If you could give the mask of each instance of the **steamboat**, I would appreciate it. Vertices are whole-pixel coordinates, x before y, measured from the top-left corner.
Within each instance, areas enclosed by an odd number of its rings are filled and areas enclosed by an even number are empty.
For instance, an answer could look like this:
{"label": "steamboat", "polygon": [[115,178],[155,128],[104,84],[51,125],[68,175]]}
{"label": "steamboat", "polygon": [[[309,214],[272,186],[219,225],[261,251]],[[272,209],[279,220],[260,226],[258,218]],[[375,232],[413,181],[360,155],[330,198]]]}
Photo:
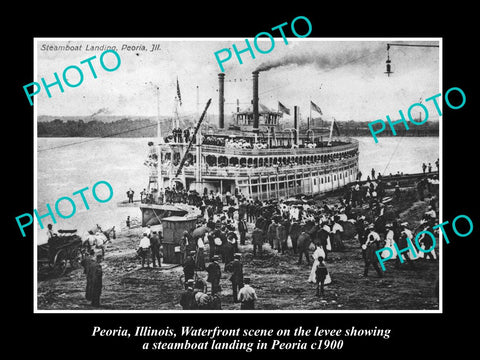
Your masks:
{"label": "steamboat", "polygon": [[284,111],[275,111],[267,108],[259,103],[258,88],[259,72],[252,72],[253,98],[249,109],[242,110],[238,107],[228,128],[225,127],[224,100],[224,73],[218,74],[219,111],[218,128],[214,130],[202,130],[201,124],[205,114],[205,110],[194,128],[187,132],[180,130],[178,120],[172,124],[173,133],[164,138],[159,136],[158,143],[150,142],[146,164],[150,170],[148,187],[149,199],[140,205],[143,226],[158,224],[164,216],[185,216],[188,211],[177,204],[165,203],[165,192],[173,189],[202,193],[240,194],[249,199],[267,200],[293,197],[302,194],[313,195],[338,189],[357,180],[359,151],[357,141],[351,138],[332,136],[333,121],[329,136],[320,129],[300,129],[299,110],[295,105],[293,109],[293,127],[287,127],[282,124]]}

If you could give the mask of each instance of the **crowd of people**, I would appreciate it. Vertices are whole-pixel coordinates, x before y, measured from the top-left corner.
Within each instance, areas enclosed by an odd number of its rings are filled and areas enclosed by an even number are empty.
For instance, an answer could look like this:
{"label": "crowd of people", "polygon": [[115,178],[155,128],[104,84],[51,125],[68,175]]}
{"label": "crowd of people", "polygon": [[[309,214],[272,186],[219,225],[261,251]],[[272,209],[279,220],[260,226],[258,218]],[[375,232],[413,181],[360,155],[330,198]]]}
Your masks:
{"label": "crowd of people", "polygon": [[[202,195],[195,192],[191,193],[192,197],[183,200],[199,207],[201,215],[195,229],[184,232],[179,244],[182,259],[184,288],[178,300],[183,309],[221,309],[225,284],[221,282],[227,272],[231,288],[232,302],[240,304],[240,309],[254,309],[258,300],[255,285],[249,284],[255,275],[254,269],[249,270],[250,274],[244,272],[245,255],[251,245],[253,258],[264,259],[267,252],[274,252],[279,256],[293,255],[300,266],[304,260],[311,269],[305,275],[306,281],[316,285],[316,296],[324,296],[325,287],[334,281],[329,271],[329,264],[336,260],[330,256],[332,252],[340,252],[346,250],[345,239],[357,239],[364,265],[363,275],[367,277],[372,266],[379,278],[383,276],[376,253],[381,248],[390,248],[392,252],[385,251],[381,256],[388,256],[392,254],[396,268],[405,263],[413,267],[417,258],[436,261],[437,255],[434,250],[428,253],[405,251],[398,255],[395,246],[402,250],[408,248],[408,239],[413,239],[416,234],[427,230],[434,234],[433,226],[438,223],[437,198],[429,192],[421,194],[429,206],[417,225],[403,221],[399,222],[385,216],[385,206],[382,201],[385,192],[381,180],[377,178],[361,185],[355,184],[345,189],[344,194],[333,203],[325,201],[321,203],[305,199],[285,199],[263,201],[246,197],[239,192],[204,191]],[[99,306],[102,273],[100,264],[104,256],[104,251],[96,256],[92,232],[85,242],[91,246],[82,264],[87,278],[86,298],[95,306]],[[142,267],[162,267],[162,233],[147,227],[143,232],[137,248]],[[425,234],[419,237],[419,245],[424,249],[432,248],[433,239]]]}
{"label": "crowd of people", "polygon": [[[412,266],[415,260],[422,257],[429,260],[437,260],[435,251],[428,253],[406,251],[399,258],[395,249],[395,245],[400,249],[408,248],[408,240],[423,229],[433,233],[433,227],[438,221],[435,196],[431,199],[428,210],[416,228],[407,222],[387,221],[385,214],[385,179],[373,169],[365,182],[354,184],[344,189],[343,195],[335,205],[304,200],[290,201],[282,200],[261,201],[257,199],[247,198],[238,191],[222,193],[204,188],[203,194],[183,189],[167,188],[160,196],[162,202],[169,203],[181,202],[200,208],[201,218],[197,225],[206,229],[201,236],[195,236],[195,230],[184,233],[180,242],[185,288],[180,297],[180,303],[184,309],[221,309],[221,289],[220,280],[225,272],[230,273],[232,300],[240,303],[240,309],[254,309],[257,296],[253,287],[249,284],[251,277],[244,276],[242,259],[246,250],[245,245],[252,244],[253,257],[263,257],[266,246],[281,255],[288,254],[297,256],[299,265],[304,259],[311,268],[307,281],[316,284],[316,296],[323,296],[325,286],[332,282],[328,267],[330,253],[345,250],[344,239],[356,237],[364,265],[363,276],[368,276],[370,268],[374,269],[380,278],[385,273],[380,269],[376,251],[384,247],[392,249],[396,267],[405,262]],[[142,259],[142,267],[151,260],[161,265],[161,234],[151,234],[148,230],[140,241],[139,254]],[[418,199],[423,200],[432,193],[432,179],[426,178],[417,183]],[[423,235],[419,239],[419,245],[426,249],[432,246],[432,238]],[[400,190],[397,184],[393,200],[400,200]],[[142,192],[142,198],[148,199],[147,195]]]}
{"label": "crowd of people", "polygon": [[[232,296],[234,302],[241,301],[240,292],[244,285],[242,259],[246,250],[245,245],[251,244],[253,257],[263,258],[266,249],[270,248],[280,256],[288,254],[298,257],[297,264],[302,264],[303,258],[311,268],[307,281],[316,284],[316,296],[324,296],[324,286],[332,282],[328,267],[331,252],[345,251],[344,238],[358,239],[358,247],[361,252],[364,265],[363,276],[369,276],[369,271],[372,267],[380,278],[384,272],[380,269],[376,251],[384,247],[394,248],[395,244],[401,249],[408,248],[407,238],[412,239],[416,233],[427,229],[433,233],[433,227],[438,220],[436,208],[436,198],[432,197],[429,202],[428,210],[415,228],[407,222],[387,221],[385,214],[385,207],[381,200],[384,193],[379,180],[368,183],[358,189],[358,185],[354,185],[346,191],[336,204],[317,204],[311,201],[300,200],[296,202],[280,200],[265,201],[248,199],[238,193],[230,197],[230,202],[237,204],[231,211],[229,206],[220,206],[221,202],[214,206],[210,202],[197,226],[207,229],[200,237],[194,237],[195,231],[184,234],[181,244],[185,252],[184,272],[185,288],[182,298],[189,296],[203,302],[186,302],[185,309],[203,309],[220,306],[220,279],[223,272],[231,273]],[[421,252],[414,254],[410,251],[402,253],[402,259],[396,256],[395,267],[405,262],[412,266],[415,259],[424,257],[430,260],[436,260],[435,251],[425,254]],[[418,243],[424,249],[430,248],[433,240],[428,236],[421,236]],[[240,307],[250,309],[255,307],[256,294],[249,284],[248,292],[253,290],[254,296],[247,296],[249,304]],[[201,271],[207,271],[206,279],[202,278]]]}
{"label": "crowd of people", "polygon": [[226,140],[225,142],[225,138],[218,137],[212,136],[204,136],[202,143],[204,145],[224,146],[225,146]]}
{"label": "crowd of people", "polygon": [[226,139],[225,142],[225,146],[226,148],[245,149],[250,149],[252,148],[252,144],[245,139]]}
{"label": "crowd of people", "polygon": [[[180,242],[184,269],[185,297],[191,293],[198,301],[194,304],[187,300],[185,309],[220,307],[219,282],[222,272],[230,272],[233,264],[242,261],[242,252],[248,240],[252,244],[254,257],[261,256],[265,249],[265,244],[280,254],[296,254],[300,265],[305,257],[308,266],[313,261],[308,281],[317,284],[317,295],[322,296],[325,288],[332,280],[328,271],[329,253],[333,251],[342,251],[346,248],[343,242],[346,227],[350,236],[356,236],[364,264],[364,276],[368,276],[369,270],[372,266],[379,276],[384,275],[379,266],[376,250],[386,246],[394,250],[395,243],[400,249],[407,247],[407,238],[412,239],[413,233],[427,229],[431,232],[437,218],[434,200],[430,204],[429,210],[417,229],[411,229],[413,224],[386,220],[384,200],[386,196],[385,185],[387,179],[372,169],[366,181],[345,187],[343,196],[336,205],[321,204],[298,200],[299,204],[282,200],[262,201],[246,197],[236,190],[234,194],[204,189],[203,193],[167,187],[158,194],[158,201],[163,204],[183,203],[199,207],[202,221],[197,225],[208,229],[203,237],[196,237],[191,233],[185,233]],[[417,183],[418,197],[421,201],[432,193],[435,179],[426,177]],[[144,253],[139,249],[143,265],[151,259],[155,265],[151,235],[142,237],[143,246],[150,248]],[[405,262],[413,265],[413,260],[424,255],[405,252],[401,259],[396,256],[396,267]],[[244,284],[241,274],[238,280],[232,281],[233,300],[237,302]],[[419,239],[422,247],[430,248],[432,238],[423,236]],[[154,197],[145,190],[140,193],[142,202],[150,202]],[[393,201],[401,199],[401,192],[397,183],[393,197]],[[250,304],[240,306],[245,309],[254,307],[251,297],[247,297]],[[437,259],[434,251],[424,256],[429,259]],[[201,279],[198,274],[207,271],[207,279]],[[155,257],[161,265],[161,254],[156,253]],[[356,179],[361,180],[361,172]],[[222,271],[220,263],[225,264]],[[361,208],[363,215],[358,215]]]}
{"label": "crowd of people", "polygon": [[[229,148],[246,149],[265,149],[269,148],[276,149],[303,148],[307,148],[311,149],[323,146],[325,146],[325,143],[321,143],[318,138],[314,141],[308,140],[303,140],[297,144],[293,143],[290,141],[283,143],[272,138],[269,140],[263,136],[254,141],[253,139],[249,140],[242,138],[233,137],[227,138],[208,135],[203,137],[202,144],[220,146]],[[345,143],[339,141],[335,141],[329,145],[341,145]]]}
{"label": "crowd of people", "polygon": [[266,149],[268,146],[266,141],[261,140],[254,142],[249,141],[243,138],[223,138],[212,136],[206,136],[203,140],[202,144],[207,145],[212,145],[235,149]]}
{"label": "crowd of people", "polygon": [[165,143],[187,143],[191,141],[192,139],[193,133],[193,129],[190,127],[188,127],[184,129],[178,128],[173,128],[170,134],[165,137],[164,138]]}
{"label": "crowd of people", "polygon": [[[236,159],[238,161],[229,163],[226,157],[219,157],[207,156],[205,160],[205,166],[206,170],[214,170],[218,168],[222,169],[226,167],[239,168],[260,168],[268,166],[280,167],[317,164],[333,162],[346,159],[356,155],[357,151],[352,151],[341,154],[334,154],[318,156],[303,160],[301,155],[294,157],[287,157],[270,159],[269,163],[266,162],[262,165]],[[273,144],[268,145],[266,140],[262,138],[255,142],[244,138],[225,138],[213,136],[205,136],[201,142],[206,145],[212,145],[224,147],[232,149],[256,149],[279,148],[291,148],[292,146],[286,145],[285,146]],[[159,158],[158,154],[153,142],[149,142],[150,150],[147,158],[143,164],[152,169],[157,169]],[[174,129],[175,132],[165,138],[165,142],[182,142],[182,138],[186,140],[191,139],[191,129],[185,129],[183,132],[179,129]],[[175,153],[172,159],[169,153],[162,161],[162,166],[167,169],[173,166],[178,166],[181,160],[178,153]],[[195,165],[194,156],[190,154],[184,160],[183,167],[187,168]],[[307,141],[303,144],[293,146],[297,148],[315,148],[319,145],[315,142]],[[133,192],[127,195],[129,202],[133,202]]]}
{"label": "crowd of people", "polygon": [[[427,172],[427,168],[428,169],[428,173],[431,173],[432,171],[432,165],[429,161],[428,166],[426,163],[422,163],[422,170],[424,174]],[[439,171],[439,160],[437,157],[437,161],[436,159],[435,164],[437,171]]]}
{"label": "crowd of people", "polygon": [[162,243],[163,241],[163,236],[161,231],[152,231],[149,225],[143,234],[143,236],[141,239],[136,253],[140,256],[142,268],[145,268],[145,262],[147,268],[150,267],[150,259],[151,259],[153,267],[156,268],[158,262],[158,267],[162,267],[163,249]]}
{"label": "crowd of people", "polygon": [[209,192],[205,187],[203,194],[201,194],[195,190],[187,190],[184,188],[177,189],[174,184],[172,187],[168,186],[163,190],[162,188],[158,193],[155,189],[149,192],[145,188],[140,194],[142,203],[153,203],[155,198],[156,203],[161,204],[174,204],[179,203],[186,204],[198,207],[202,213],[202,217],[206,212],[211,216],[213,212],[218,211],[227,205],[230,208],[226,211],[231,215],[234,206],[238,205],[238,201],[240,192],[237,189],[233,195],[228,191],[222,194],[218,191],[210,190]]}
{"label": "crowd of people", "polygon": [[[143,203],[169,204],[182,203],[192,205],[199,207],[201,207],[202,199],[197,191],[193,190],[186,191],[188,190],[181,188],[177,189],[175,185],[171,186],[168,186],[164,189],[158,190],[154,188],[149,191],[145,187],[140,193],[140,202]],[[133,204],[133,197],[134,191],[130,189],[127,193],[128,202]]]}

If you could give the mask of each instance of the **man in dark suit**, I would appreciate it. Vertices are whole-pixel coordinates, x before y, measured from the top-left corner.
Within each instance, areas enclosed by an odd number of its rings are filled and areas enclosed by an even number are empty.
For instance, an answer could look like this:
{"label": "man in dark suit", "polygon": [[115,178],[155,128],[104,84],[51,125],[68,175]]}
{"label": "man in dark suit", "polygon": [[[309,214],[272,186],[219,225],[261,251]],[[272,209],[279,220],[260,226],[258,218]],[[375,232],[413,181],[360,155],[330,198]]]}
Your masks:
{"label": "man in dark suit", "polygon": [[232,264],[232,274],[230,278],[230,280],[232,283],[232,288],[233,300],[234,302],[238,302],[238,292],[243,286],[243,265],[240,260],[241,258],[241,254],[237,252],[234,256],[234,260]]}
{"label": "man in dark suit", "polygon": [[238,216],[239,220],[244,220],[246,216],[247,210],[247,205],[245,201],[244,200],[239,204],[238,211]]}
{"label": "man in dark suit", "polygon": [[220,266],[218,262],[220,258],[219,257],[218,255],[214,255],[212,259],[213,260],[207,267],[207,274],[208,272],[207,282],[211,282],[211,293],[212,297],[214,295],[221,290],[220,286],[221,270]]}
{"label": "man in dark suit", "polygon": [[186,258],[184,263],[183,266],[185,281],[187,281],[190,279],[194,279],[195,271],[195,261],[194,259],[195,251],[191,251]]}
{"label": "man in dark suit", "polygon": [[302,228],[299,222],[295,221],[290,225],[289,234],[292,242],[292,246],[294,254],[298,253],[297,252],[297,241],[300,234],[302,230]]}
{"label": "man in dark suit", "polygon": [[92,261],[87,271],[87,282],[90,281],[91,287],[91,305],[96,307],[100,307],[100,298],[102,290],[103,271],[101,263],[102,259],[102,255],[97,255],[96,260]]}
{"label": "man in dark suit", "polygon": [[261,256],[262,253],[262,248],[264,240],[264,234],[263,230],[257,227],[255,227],[252,233],[253,254],[253,256],[256,256],[257,248]]}
{"label": "man in dark suit", "polygon": [[329,234],[324,228],[319,228],[317,234],[318,244],[323,248],[325,255],[325,259],[323,260],[327,260],[328,254],[327,246],[328,242]]}
{"label": "man in dark suit", "polygon": [[257,217],[255,223],[255,227],[262,229],[265,233],[267,231],[269,224],[266,218],[260,213]]}
{"label": "man in dark suit", "polygon": [[241,245],[245,245],[246,234],[248,230],[246,221],[243,218],[238,221],[238,229],[240,236],[240,243]]}
{"label": "man in dark suit", "polygon": [[85,298],[89,301],[93,300],[92,299],[92,285],[91,278],[89,278],[88,274],[92,265],[92,262],[94,262],[94,257],[95,253],[94,249],[90,249],[83,260],[82,259],[81,264],[84,269],[84,273],[86,276],[86,283]]}
{"label": "man in dark suit", "polygon": [[155,231],[154,230],[150,239],[151,251],[151,255],[152,259],[153,267],[156,267],[156,261],[158,261],[158,266],[161,267],[161,257],[162,257],[160,249],[162,243],[161,240],[161,233],[159,234]]}
{"label": "man in dark suit", "polygon": [[182,293],[180,297],[180,301],[179,302],[183,309],[184,310],[190,310],[195,309],[197,308],[195,299],[195,295],[193,287],[194,281],[193,279],[189,279],[186,283],[186,288]]}
{"label": "man in dark suit", "polygon": [[309,252],[309,246],[311,242],[311,238],[309,234],[305,231],[302,231],[298,238],[298,248],[299,258],[298,262],[299,266],[302,262],[302,258],[304,254],[308,265],[310,265]]}

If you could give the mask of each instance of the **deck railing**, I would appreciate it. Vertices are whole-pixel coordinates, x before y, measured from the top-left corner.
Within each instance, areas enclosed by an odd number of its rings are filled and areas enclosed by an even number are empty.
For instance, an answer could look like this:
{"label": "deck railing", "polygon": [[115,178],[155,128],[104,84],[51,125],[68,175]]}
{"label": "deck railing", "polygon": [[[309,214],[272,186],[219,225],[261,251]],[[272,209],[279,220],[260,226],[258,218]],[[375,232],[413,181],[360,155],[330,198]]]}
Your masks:
{"label": "deck railing", "polygon": [[202,152],[205,153],[226,154],[231,155],[258,156],[281,155],[313,155],[330,153],[356,149],[358,146],[358,141],[354,139],[349,139],[350,143],[342,145],[331,147],[307,148],[280,148],[254,149],[251,148],[245,149],[213,145],[202,145]]}
{"label": "deck railing", "polygon": [[[287,166],[276,166],[244,167],[235,167],[231,166],[221,167],[202,166],[202,177],[249,177],[264,175],[270,176],[279,174],[280,175],[314,171],[330,171],[344,166],[348,166],[358,161],[358,157],[356,156],[338,161],[325,163],[313,163],[301,165]],[[194,166],[183,167],[183,172],[185,176],[194,177],[196,174],[197,168]],[[167,176],[170,174],[174,175],[178,168],[174,166],[168,169],[163,167],[162,171],[162,175]]]}

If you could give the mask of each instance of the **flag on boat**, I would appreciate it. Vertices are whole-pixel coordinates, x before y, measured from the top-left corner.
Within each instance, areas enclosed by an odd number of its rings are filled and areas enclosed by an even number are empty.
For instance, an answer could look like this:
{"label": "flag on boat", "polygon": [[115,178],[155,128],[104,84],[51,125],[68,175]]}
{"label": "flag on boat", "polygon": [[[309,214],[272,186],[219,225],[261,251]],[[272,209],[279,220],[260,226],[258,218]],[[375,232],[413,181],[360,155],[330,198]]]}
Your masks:
{"label": "flag on boat", "polygon": [[278,105],[279,111],[283,112],[289,115],[290,115],[290,109],[289,109],[282,104],[283,103],[278,102]]}
{"label": "flag on boat", "polygon": [[177,96],[179,101],[180,107],[182,104],[181,95],[179,86],[178,77],[177,78]]}
{"label": "flag on boat", "polygon": [[311,109],[317,111],[320,115],[324,115],[323,114],[321,110],[318,105],[317,105],[311,101],[310,102]]}
{"label": "flag on boat", "polygon": [[274,111],[261,103],[258,104],[260,112],[271,112]]}

